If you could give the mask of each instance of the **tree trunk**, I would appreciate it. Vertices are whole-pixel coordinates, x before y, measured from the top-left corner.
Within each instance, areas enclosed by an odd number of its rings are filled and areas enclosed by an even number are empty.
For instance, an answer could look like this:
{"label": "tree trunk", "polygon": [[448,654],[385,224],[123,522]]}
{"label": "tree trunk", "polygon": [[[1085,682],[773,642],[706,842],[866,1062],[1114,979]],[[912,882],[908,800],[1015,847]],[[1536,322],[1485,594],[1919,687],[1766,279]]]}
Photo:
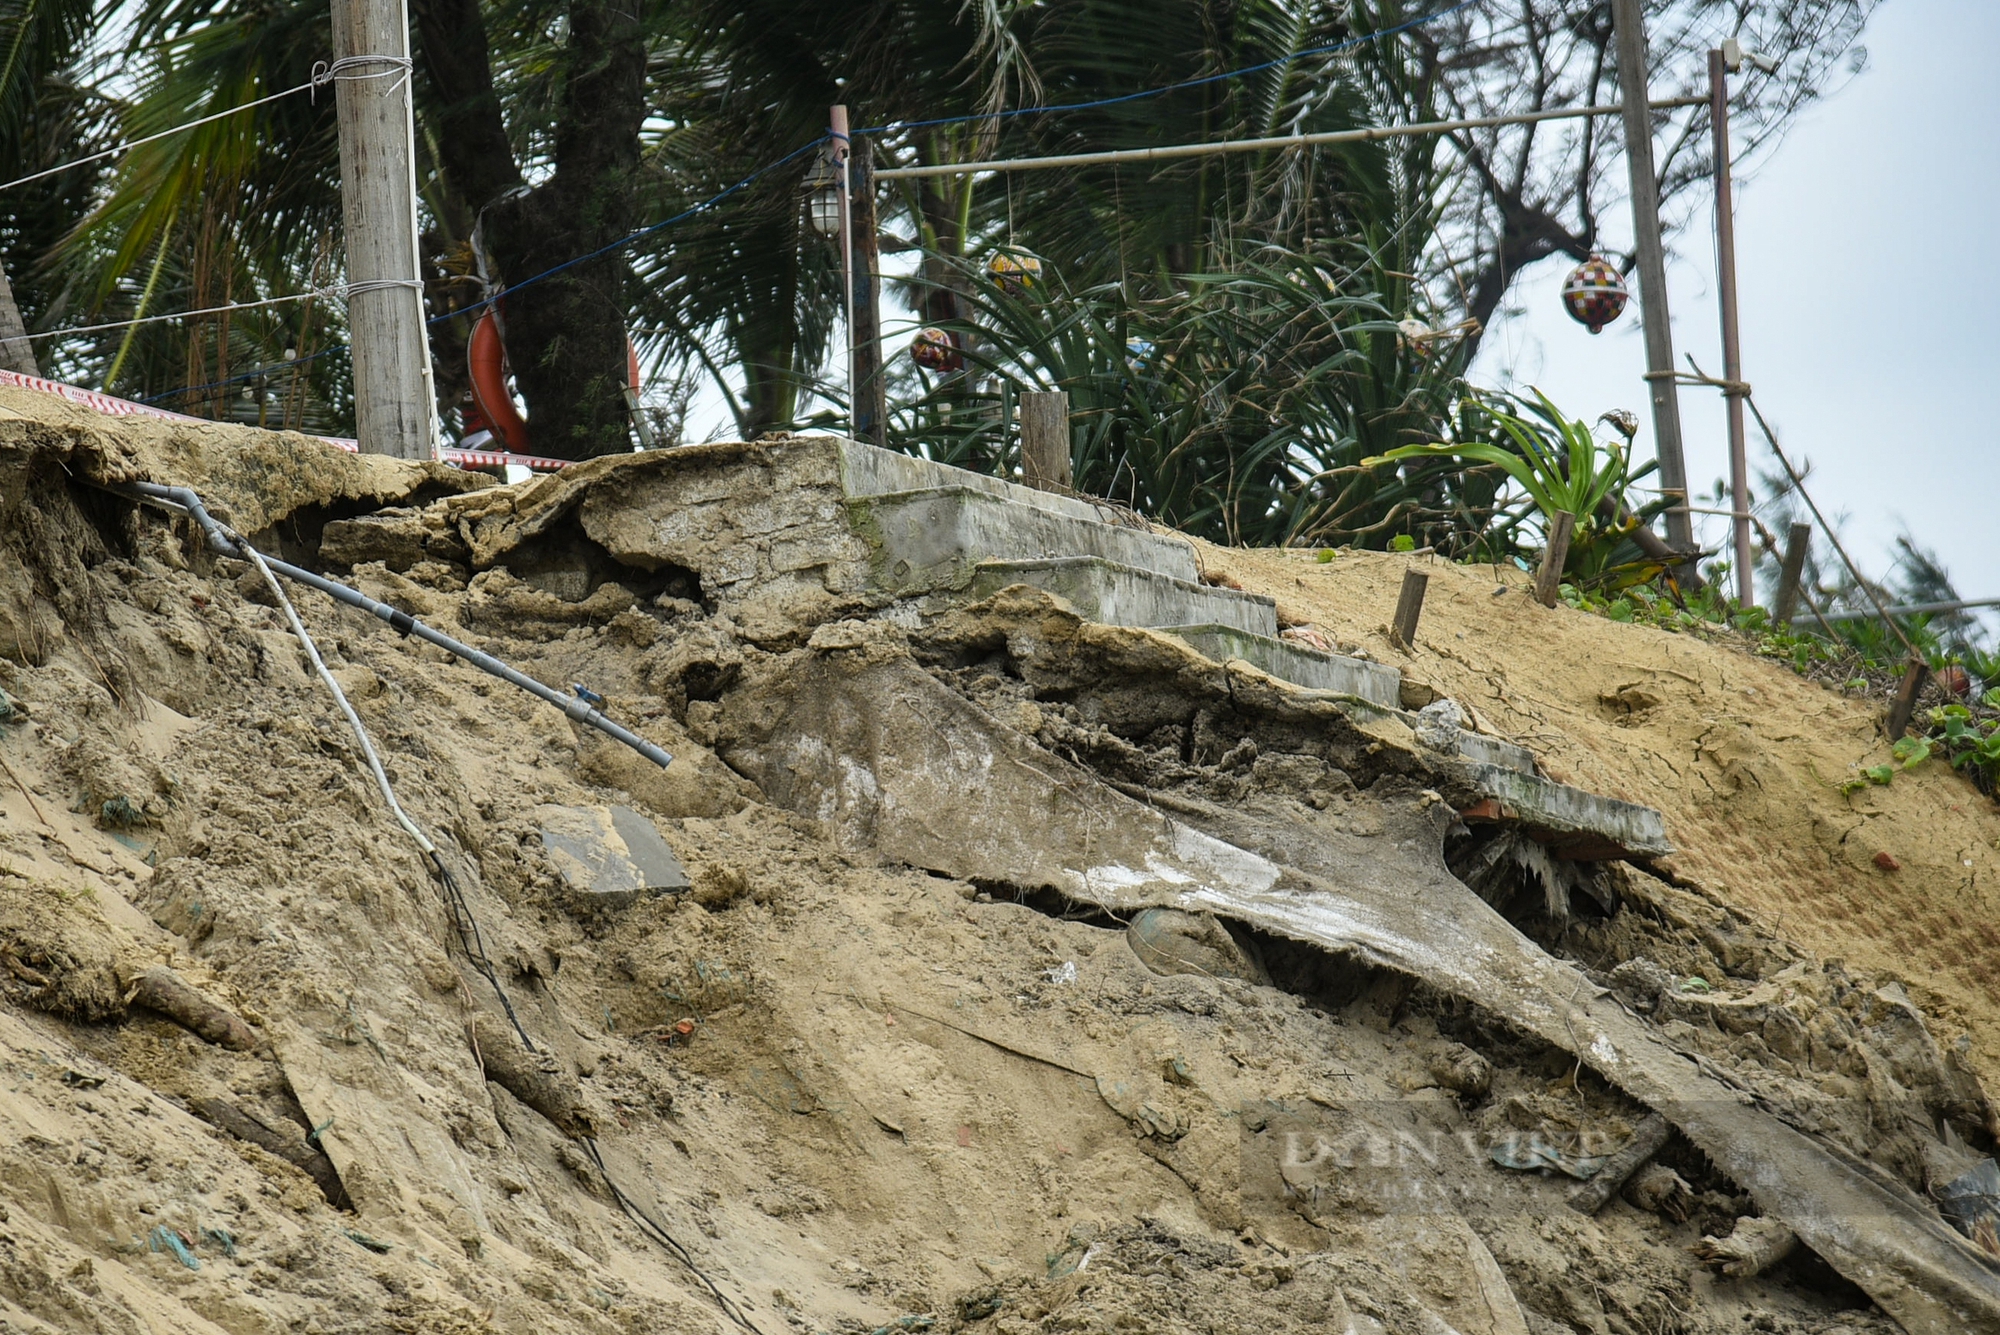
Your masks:
{"label": "tree trunk", "polygon": [[[517,284],[622,239],[634,222],[647,53],[637,9],[602,0],[571,0],[564,86],[554,136],[555,173],[543,184],[523,193],[494,94],[484,32],[475,0],[420,0],[418,18],[426,66],[440,110],[439,152],[447,180],[462,199],[484,204],[482,239],[505,284]],[[508,293],[501,307],[503,342],[529,417],[532,448],[540,454],[577,460],[631,448],[626,401],[625,257],[616,251]]]}
{"label": "tree trunk", "polygon": [[0,367],[26,375],[39,377],[40,373],[26,331],[3,266],[0,266]]}

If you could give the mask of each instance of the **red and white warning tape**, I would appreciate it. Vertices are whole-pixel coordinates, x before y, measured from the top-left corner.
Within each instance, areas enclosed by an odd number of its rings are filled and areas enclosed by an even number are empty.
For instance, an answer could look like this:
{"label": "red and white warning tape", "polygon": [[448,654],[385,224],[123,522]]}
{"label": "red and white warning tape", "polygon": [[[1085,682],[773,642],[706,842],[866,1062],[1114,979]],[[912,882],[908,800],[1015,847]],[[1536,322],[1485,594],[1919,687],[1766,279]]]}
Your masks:
{"label": "red and white warning tape", "polygon": [[[181,414],[74,386],[0,369],[0,384],[56,395],[72,403],[114,416],[143,416],[157,419],[207,424],[209,420]],[[444,448],[440,453],[445,461],[464,467],[478,468],[513,465],[540,472],[556,471],[569,466],[567,461],[502,452]],[[359,452],[358,441],[347,438],[313,437],[350,453]]]}

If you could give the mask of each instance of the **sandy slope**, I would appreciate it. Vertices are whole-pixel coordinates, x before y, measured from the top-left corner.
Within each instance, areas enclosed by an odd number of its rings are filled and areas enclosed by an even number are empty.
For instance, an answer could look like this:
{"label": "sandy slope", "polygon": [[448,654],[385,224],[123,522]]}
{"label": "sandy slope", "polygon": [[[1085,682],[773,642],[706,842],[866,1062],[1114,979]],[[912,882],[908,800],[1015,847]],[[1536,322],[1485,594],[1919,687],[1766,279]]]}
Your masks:
{"label": "sandy slope", "polygon": [[[1677,852],[1664,866],[1717,902],[1755,913],[1767,926],[1823,955],[1898,974],[1975,1037],[1974,1059],[1989,1084],[2000,1074],[2000,814],[1962,777],[1937,762],[1844,797],[1836,786],[1860,767],[1889,759],[1878,706],[1820,686],[1738,648],[1534,603],[1519,571],[1349,551],[1324,564],[1312,552],[1220,549],[1203,545],[1205,567],[1277,598],[1286,621],[1313,623],[1470,707],[1494,730],[1533,748],[1553,775],[1578,786],[1661,808]],[[1430,575],[1415,654],[1397,652],[1386,635],[1406,567]],[[1876,865],[1880,853],[1900,865],[1893,872]]]}
{"label": "sandy slope", "polygon": [[[833,848],[816,824],[768,806],[696,739],[720,705],[688,698],[702,671],[780,655],[677,597],[641,598],[613,582],[569,603],[498,569],[474,573],[435,562],[406,576],[364,567],[356,581],[552,682],[589,681],[621,717],[680,757],[664,776],[479,673],[314,597],[304,613],[383,751],[404,802],[455,856],[503,982],[623,1181],[766,1334],[935,1328],[989,1335],[1099,1331],[1436,1332],[1440,1318],[1465,1335],[1771,1330],[1796,1335],[1887,1331],[1887,1320],[1812,1259],[1751,1283],[1715,1283],[1686,1250],[1749,1206],[1690,1149],[1668,1155],[1699,1193],[1684,1223],[1619,1204],[1590,1219],[1562,1208],[1567,1182],[1450,1157],[1425,1174],[1484,1192],[1485,1212],[1436,1220],[1256,1191],[1272,1156],[1244,1111],[1271,1102],[1315,1117],[1347,1105],[1445,1145],[1490,1129],[1617,1141],[1643,1111],[1553,1052],[1446,998],[1319,959],[1294,964],[1288,988],[1148,970],[1116,923]],[[452,485],[453,478],[238,429],[121,424],[20,398],[0,401],[39,421],[0,420],[0,684],[28,714],[0,734],[0,1102],[0,1331],[523,1333],[730,1330],[695,1275],[634,1229],[572,1140],[485,1075],[471,1032],[498,1004],[459,950],[436,886],[360,771],[342,722],[242,570],[193,558],[183,523],[127,510],[73,485],[75,475],[192,481],[303,543],[316,520]],[[1574,781],[1667,806],[1684,877],[1771,914],[1748,879],[1786,835],[1781,811],[1845,811],[1836,796],[1776,792],[1785,773],[1747,745],[1674,743],[1667,690],[1634,728],[1598,716],[1594,690],[1706,675],[1847,708],[1760,665],[1562,613],[1491,605],[1482,573],[1437,570],[1430,633],[1416,669],[1537,747]],[[646,810],[688,868],[695,892],[612,914],[578,905],[541,843],[537,806],[610,802]],[[1393,600],[1394,562],[1313,567],[1282,554],[1208,553],[1335,628],[1337,603],[1370,610],[1343,633],[1365,638]],[[1653,666],[1581,695],[1537,694],[1487,625],[1511,617],[1577,635],[1562,671],[1589,651]],[[162,963],[260,1029],[269,1046],[228,1052],[123,999],[133,976]],[[196,1117],[209,1099],[226,1099],[299,1140],[316,1127],[358,1209],[337,1211],[303,1172]],[[1631,913],[1598,930],[1620,958],[1646,951],[1675,974],[1714,970],[1705,949]],[[1757,799],[1726,847],[1710,837],[1730,799],[1666,801],[1683,772]],[[1290,782],[1275,752],[1245,774],[1194,761],[1185,780],[1207,794]],[[1871,799],[1958,794],[1967,826],[1988,818],[1948,777],[1923,775]],[[1827,775],[1867,751],[1859,718],[1853,756],[1835,724],[1812,724]],[[1474,1054],[1492,1069],[1486,1094],[1439,1087]],[[1940,968],[1919,976],[1973,1017],[1970,984]],[[1838,927],[1791,908],[1787,935]],[[194,1270],[159,1240],[162,1228],[193,1243]],[[1501,696],[1463,665],[1491,653]],[[1912,884],[1927,864],[1898,846]]]}

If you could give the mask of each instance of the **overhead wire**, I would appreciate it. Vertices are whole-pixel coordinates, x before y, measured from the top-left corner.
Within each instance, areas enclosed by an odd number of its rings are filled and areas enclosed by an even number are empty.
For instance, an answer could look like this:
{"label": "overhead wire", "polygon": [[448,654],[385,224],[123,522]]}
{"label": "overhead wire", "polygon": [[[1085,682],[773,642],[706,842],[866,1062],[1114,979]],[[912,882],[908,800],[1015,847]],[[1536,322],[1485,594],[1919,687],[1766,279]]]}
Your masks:
{"label": "overhead wire", "polygon": [[407,79],[412,63],[409,57],[358,55],[315,64],[311,77],[305,82],[88,155],[59,164],[0,184],[0,192],[62,173],[77,167],[119,156],[141,146],[304,92],[316,93],[318,88],[343,79],[368,79],[384,77],[392,71],[362,75],[350,75],[345,71],[362,64],[389,63]]}
{"label": "overhead wire", "polygon": [[[430,327],[483,309],[503,299],[508,292],[520,290],[595,258],[635,244],[666,229],[711,210],[765,176],[828,143],[832,136],[828,133],[754,171],[714,195],[670,217],[630,233],[616,241],[553,266],[468,305],[429,318],[425,324]],[[348,349],[348,343],[330,345],[308,356],[263,365],[253,370],[205,383],[166,391],[136,401],[148,404],[199,393],[254,379]],[[417,280],[383,280],[401,285]]]}
{"label": "overhead wire", "polygon": [[[914,121],[899,121],[852,130],[849,134],[872,134],[1121,104],[1252,75],[1318,55],[1331,54],[1422,27],[1477,4],[1480,0],[1460,0],[1446,8],[1378,31],[1306,49],[1252,65],[1107,98]],[[470,304],[428,319],[427,325],[435,325],[484,309],[513,291],[536,284],[576,266],[633,245],[719,205],[759,179],[830,142],[834,136],[829,132],[756,170],[716,194],[679,213],[515,283]],[[304,357],[277,362],[201,384],[169,390],[137,401],[149,404],[246,382],[344,350],[349,345],[335,344]],[[346,61],[394,60],[388,57],[349,57]],[[287,93],[316,86],[310,83]]]}
{"label": "overhead wire", "polygon": [[1127,103],[1259,73],[1315,56],[1337,53],[1430,24],[1480,2],[1476,0],[1461,0],[1449,7],[1385,29],[1302,50],[1259,63],[1211,75],[1197,77],[1131,93],[1071,103],[1043,105],[920,120],[892,122],[853,130],[853,134],[876,134],[1058,112],[1084,110]]}

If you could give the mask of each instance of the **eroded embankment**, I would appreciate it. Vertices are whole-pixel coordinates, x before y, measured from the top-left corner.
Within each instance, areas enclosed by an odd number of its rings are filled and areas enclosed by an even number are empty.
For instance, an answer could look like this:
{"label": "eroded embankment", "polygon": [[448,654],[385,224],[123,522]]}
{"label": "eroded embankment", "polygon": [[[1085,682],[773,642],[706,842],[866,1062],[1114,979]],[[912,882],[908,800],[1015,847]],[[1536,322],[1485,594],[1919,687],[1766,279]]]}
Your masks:
{"label": "eroded embankment", "polygon": [[[811,662],[871,652],[978,732],[1012,731],[1055,791],[1150,804],[1146,826],[1245,841],[1274,822],[1323,831],[1362,866],[1402,866],[1396,846],[1423,833],[1485,896],[1490,931],[1524,930],[1597,980],[1582,1009],[1641,1027],[1760,1102],[1877,1164],[1906,1196],[1957,1165],[1937,1130],[1979,1143],[1984,1099],[1885,980],[1840,968],[1638,871],[1585,872],[1548,891],[1525,850],[1491,849],[1501,831],[1405,827],[1427,809],[1423,753],[1140,631],[1097,636],[1048,600],[1014,595],[905,635],[868,622],[747,625],[715,612],[703,570],[624,571],[559,523],[480,569],[470,547],[353,572],[359,585],[556,683],[580,682],[679,761],[664,773],[471,670],[314,597],[301,610],[383,753],[400,798],[448,855],[500,982],[542,1055],[508,1069],[505,1020],[434,879],[364,777],[344,725],[243,567],[203,556],[181,522],[102,501],[77,483],[124,467],[222,494],[259,469],[294,477],[293,509],[422,500],[429,475],[402,470],[374,490],[296,479],[347,465],[247,431],[198,442],[0,423],[7,537],[17,555],[0,679],[19,716],[1,727],[0,1007],[0,1314],[25,1329],[572,1331],[726,1328],[718,1291],[757,1329],[1232,1329],[1503,1332],[1889,1329],[1865,1295],[1804,1250],[1751,1279],[1715,1281],[1687,1249],[1760,1210],[1748,1188],[1680,1137],[1658,1159],[1682,1186],[1585,1216],[1564,1208],[1568,1179],[1495,1167],[1492,1146],[1542,1146],[1556,1158],[1620,1142],[1647,1109],[1483,996],[1411,981],[1418,962],[1338,958],[1198,918],[1139,931],[1065,884],[1052,822],[1014,815],[1008,875],[957,865],[967,811],[901,812],[934,843],[901,853],[832,810],[798,809],[799,776],[751,753],[813,685]],[[545,837],[550,806],[643,810],[689,873],[692,890],[609,907],[575,886]],[[132,990],[157,967],[252,1033],[248,1047],[212,1043]],[[1378,1179],[1284,1157],[1290,1134],[1425,1148]],[[686,1252],[678,1258],[623,1213],[579,1135],[589,1131],[618,1187]],[[873,701],[907,732],[933,723],[889,694]],[[210,485],[195,445],[244,451]],[[19,535],[61,531],[69,544],[49,560]],[[1251,857],[1305,862],[1272,842]]]}

